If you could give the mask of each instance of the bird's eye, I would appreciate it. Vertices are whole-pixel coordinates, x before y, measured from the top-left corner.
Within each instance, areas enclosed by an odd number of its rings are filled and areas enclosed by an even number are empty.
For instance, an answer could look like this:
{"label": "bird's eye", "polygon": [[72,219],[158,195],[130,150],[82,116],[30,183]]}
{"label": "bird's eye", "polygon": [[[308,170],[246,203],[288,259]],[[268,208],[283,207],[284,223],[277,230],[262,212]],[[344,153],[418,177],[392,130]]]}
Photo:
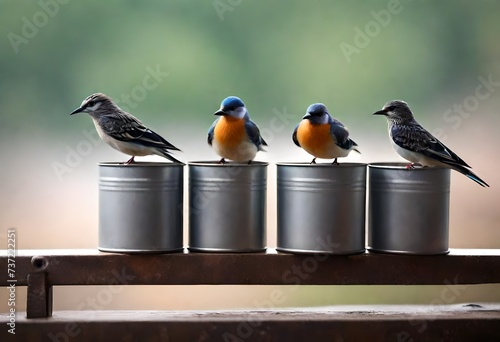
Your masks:
{"label": "bird's eye", "polygon": [[389,106],[388,108],[387,106],[387,111],[394,111],[395,107],[393,106]]}
{"label": "bird's eye", "polygon": [[230,106],[230,110],[232,110],[232,111],[236,110],[237,107],[236,106],[232,106],[231,108]]}
{"label": "bird's eye", "polygon": [[91,101],[87,102],[87,107],[93,107],[95,105],[95,101]]}

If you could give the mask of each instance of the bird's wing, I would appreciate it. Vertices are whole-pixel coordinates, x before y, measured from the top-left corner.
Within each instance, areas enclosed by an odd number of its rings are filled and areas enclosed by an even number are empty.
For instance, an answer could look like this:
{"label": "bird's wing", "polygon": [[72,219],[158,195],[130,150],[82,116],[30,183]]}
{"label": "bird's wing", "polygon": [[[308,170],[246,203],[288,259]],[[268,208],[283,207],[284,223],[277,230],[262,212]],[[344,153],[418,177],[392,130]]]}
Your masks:
{"label": "bird's wing", "polygon": [[106,134],[117,140],[124,141],[133,142],[144,146],[163,149],[180,150],[159,135],[146,127],[136,118],[130,115],[119,115],[115,114],[113,115],[102,116],[100,119],[100,126]]}
{"label": "bird's wing", "polygon": [[214,133],[215,127],[220,118],[217,118],[213,123],[210,128],[209,127],[207,141],[210,146],[212,146],[212,142],[214,137]]}
{"label": "bird's wing", "polygon": [[296,146],[301,147],[299,142],[297,138],[297,133],[299,125],[297,125],[294,130],[292,135],[292,139]]}
{"label": "bird's wing", "polygon": [[344,149],[350,149],[354,146],[357,146],[357,144],[349,138],[349,132],[341,122],[332,118],[330,120],[330,134],[334,137],[336,141],[336,145]]}
{"label": "bird's wing", "polygon": [[268,146],[264,139],[261,137],[259,129],[255,123],[249,119],[245,121],[245,130],[251,142],[253,143],[260,149],[261,145]]}
{"label": "bird's wing", "polygon": [[470,167],[468,164],[431,134],[417,123],[413,124],[407,125],[392,125],[390,132],[394,143],[403,148],[415,152],[420,153],[443,163],[447,164]]}

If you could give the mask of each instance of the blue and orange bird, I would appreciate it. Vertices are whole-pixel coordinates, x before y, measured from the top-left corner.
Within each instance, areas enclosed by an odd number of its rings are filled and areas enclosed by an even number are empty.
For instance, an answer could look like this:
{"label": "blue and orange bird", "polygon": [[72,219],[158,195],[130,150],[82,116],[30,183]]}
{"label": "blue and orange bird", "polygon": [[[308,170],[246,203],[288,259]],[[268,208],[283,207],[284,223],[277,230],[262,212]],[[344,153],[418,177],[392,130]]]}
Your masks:
{"label": "blue and orange bird", "polygon": [[250,118],[247,110],[241,99],[235,96],[229,96],[222,101],[220,109],[213,114],[219,116],[211,126],[208,132],[208,144],[213,147],[217,154],[223,158],[218,163],[225,163],[225,158],[238,162],[248,162],[249,165],[255,157],[258,151],[263,151],[263,147],[268,145],[261,136],[257,126]]}
{"label": "blue and orange bird", "polygon": [[295,128],[292,137],[293,142],[314,157],[310,164],[316,164],[316,158],[327,159],[335,158],[332,164],[338,164],[337,158],[341,157],[345,157],[353,150],[360,153],[355,142],[349,138],[349,133],[346,127],[339,121],[331,117],[325,105],[321,103],[316,103],[309,106],[301,122]]}

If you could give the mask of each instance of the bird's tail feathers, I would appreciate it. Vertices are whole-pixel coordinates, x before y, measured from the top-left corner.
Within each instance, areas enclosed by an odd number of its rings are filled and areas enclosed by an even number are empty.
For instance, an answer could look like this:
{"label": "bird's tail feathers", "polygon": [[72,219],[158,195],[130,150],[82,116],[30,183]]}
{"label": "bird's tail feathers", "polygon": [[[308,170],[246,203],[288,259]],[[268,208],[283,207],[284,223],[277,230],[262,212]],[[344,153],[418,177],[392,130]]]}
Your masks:
{"label": "bird's tail feathers", "polygon": [[157,149],[158,155],[162,156],[171,161],[175,163],[179,163],[183,164],[183,163],[172,156],[167,149]]}
{"label": "bird's tail feathers", "polygon": [[469,169],[461,165],[459,165],[453,164],[455,165],[450,165],[452,168],[461,173],[467,177],[474,181],[480,185],[484,187],[489,187],[489,185],[479,177],[475,174]]}
{"label": "bird's tail feathers", "polygon": [[136,139],[136,142],[141,144],[145,146],[151,147],[157,149],[163,149],[181,151],[161,136],[155,132],[147,128],[140,137],[139,139]]}
{"label": "bird's tail feathers", "polygon": [[352,150],[353,150],[358,153],[361,154],[360,150],[358,148],[358,144],[351,139],[350,140],[352,143]]}
{"label": "bird's tail feathers", "polygon": [[180,151],[180,149],[176,147],[160,136],[162,141],[165,146],[165,148],[171,150]]}

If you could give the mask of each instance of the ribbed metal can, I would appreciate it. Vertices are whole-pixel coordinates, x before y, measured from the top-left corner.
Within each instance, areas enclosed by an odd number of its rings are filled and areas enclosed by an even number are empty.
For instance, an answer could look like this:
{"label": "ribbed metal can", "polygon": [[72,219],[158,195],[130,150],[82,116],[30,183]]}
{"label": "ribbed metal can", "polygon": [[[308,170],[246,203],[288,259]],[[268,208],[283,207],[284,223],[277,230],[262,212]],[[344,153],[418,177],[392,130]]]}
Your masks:
{"label": "ribbed metal can", "polygon": [[128,165],[113,163],[99,163],[99,250],[109,252],[138,253],[155,253],[183,251],[183,164],[157,163],[136,163]]}
{"label": "ribbed metal can", "polygon": [[446,254],[449,250],[449,210],[450,188],[450,170],[446,168],[424,168],[406,169],[403,163],[375,163],[369,165],[369,175],[368,246],[369,251],[422,255]]}
{"label": "ribbed metal can", "polygon": [[189,170],[189,247],[190,251],[209,252],[259,252],[265,250],[266,238],[266,211],[267,163],[259,162],[253,162],[249,165],[228,163],[222,164],[215,162],[192,162],[188,164]]}
{"label": "ribbed metal can", "polygon": [[353,254],[365,252],[366,174],[366,164],[354,163],[342,163],[338,165],[323,164],[277,163],[277,214],[278,218],[277,237],[277,250],[285,252],[294,253]]}

